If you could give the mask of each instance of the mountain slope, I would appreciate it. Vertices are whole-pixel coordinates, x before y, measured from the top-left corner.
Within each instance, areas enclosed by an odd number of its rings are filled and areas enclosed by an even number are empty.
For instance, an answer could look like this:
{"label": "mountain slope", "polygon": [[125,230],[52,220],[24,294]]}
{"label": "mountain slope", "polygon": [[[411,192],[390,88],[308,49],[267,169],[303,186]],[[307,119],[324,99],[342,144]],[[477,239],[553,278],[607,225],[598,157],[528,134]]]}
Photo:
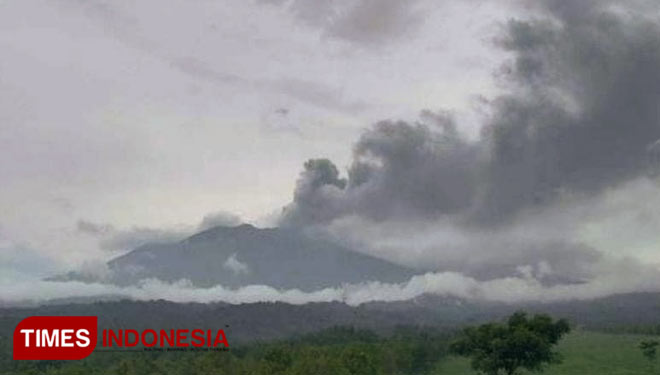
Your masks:
{"label": "mountain slope", "polygon": [[[236,287],[254,284],[263,284],[278,288],[296,288],[307,291],[349,283],[369,281],[394,282],[405,281],[414,274],[412,270],[372,257],[354,252],[329,242],[310,238],[297,231],[274,228],[261,229],[246,224],[235,227],[215,227],[175,243],[144,245],[107,263],[111,271],[110,282],[121,285],[129,285],[146,278],[155,278],[165,281],[187,279],[197,286],[222,285],[226,287]],[[80,275],[69,273],[65,279],[83,279]]]}

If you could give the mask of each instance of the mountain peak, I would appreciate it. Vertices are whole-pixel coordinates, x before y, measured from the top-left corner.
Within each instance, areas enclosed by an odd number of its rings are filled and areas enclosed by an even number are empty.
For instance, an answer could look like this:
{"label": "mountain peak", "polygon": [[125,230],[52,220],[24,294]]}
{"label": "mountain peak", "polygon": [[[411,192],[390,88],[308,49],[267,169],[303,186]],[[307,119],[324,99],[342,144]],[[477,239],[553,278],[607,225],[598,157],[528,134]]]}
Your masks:
{"label": "mountain peak", "polygon": [[377,258],[355,252],[333,243],[308,236],[297,231],[275,228],[258,228],[248,223],[232,227],[218,226],[205,230],[177,243],[151,244],[148,249],[137,249],[107,262],[112,275],[109,281],[116,284],[125,285],[136,283],[143,279],[154,278],[169,282],[186,279],[198,286],[222,285],[226,287],[239,287],[249,285],[267,285],[277,288],[297,288],[306,291],[338,286],[344,283],[357,283],[369,281],[403,282],[414,274],[412,270]]}

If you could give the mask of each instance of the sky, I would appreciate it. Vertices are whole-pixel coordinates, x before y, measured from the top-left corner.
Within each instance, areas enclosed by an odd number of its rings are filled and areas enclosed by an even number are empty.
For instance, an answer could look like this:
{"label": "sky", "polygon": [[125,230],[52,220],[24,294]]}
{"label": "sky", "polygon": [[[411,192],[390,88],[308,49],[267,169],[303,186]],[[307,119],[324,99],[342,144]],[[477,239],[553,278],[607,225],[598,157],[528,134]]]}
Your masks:
{"label": "sky", "polygon": [[[287,205],[304,160],[314,157],[330,157],[342,166],[349,162],[351,143],[367,125],[384,118],[412,118],[425,108],[451,109],[467,116],[475,97],[494,90],[490,67],[498,58],[486,38],[502,9],[481,2],[436,4],[417,2],[402,7],[395,2],[346,2],[346,16],[334,16],[325,2],[181,1],[116,2],[112,1],[11,1],[0,4],[0,45],[3,57],[0,62],[0,176],[0,231],[3,241],[71,264],[101,255],[90,240],[76,230],[79,220],[129,230],[133,228],[178,228],[197,224],[205,215],[225,211],[255,222]],[[378,14],[361,6],[387,13],[381,26]],[[467,123],[466,130],[475,133],[476,125]]]}
{"label": "sky", "polygon": [[344,243],[353,249],[456,280],[476,283],[513,277],[535,281],[535,296],[545,286],[582,283],[602,294],[631,272],[645,276],[622,289],[635,290],[655,284],[660,260],[659,235],[660,215],[656,161],[660,161],[660,106],[660,8],[651,1],[580,1],[397,0],[111,1],[1,1],[0,5],[0,281],[10,286],[74,268],[91,268],[148,240],[175,240],[214,225],[252,224],[298,228]]}

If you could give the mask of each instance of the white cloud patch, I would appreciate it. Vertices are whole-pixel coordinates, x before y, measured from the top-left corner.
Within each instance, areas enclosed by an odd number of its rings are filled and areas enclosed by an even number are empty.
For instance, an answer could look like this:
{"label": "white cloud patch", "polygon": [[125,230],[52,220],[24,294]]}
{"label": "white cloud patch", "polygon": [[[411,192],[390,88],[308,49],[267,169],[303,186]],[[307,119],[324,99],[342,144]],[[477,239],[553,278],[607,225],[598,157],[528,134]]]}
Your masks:
{"label": "white cloud patch", "polygon": [[660,291],[660,273],[656,270],[643,267],[632,262],[626,264],[610,265],[606,272],[584,284],[545,286],[532,276],[499,278],[487,281],[480,281],[456,272],[428,273],[412,277],[408,282],[397,284],[374,282],[346,285],[309,292],[304,292],[297,289],[280,290],[264,285],[251,285],[235,289],[218,286],[203,288],[194,287],[188,280],[168,283],[153,279],[144,280],[137,286],[122,287],[96,283],[35,281],[0,285],[0,305],[37,303],[58,298],[78,297],[119,296],[140,300],[164,299],[178,303],[195,302],[204,303],[221,301],[235,304],[268,301],[279,301],[294,304],[337,301],[353,305],[374,301],[403,301],[426,294],[449,296],[471,299],[505,302],[539,301],[546,302],[596,298],[617,293],[648,291]]}
{"label": "white cloud patch", "polygon": [[223,268],[224,268],[232,272],[236,275],[246,274],[250,272],[247,263],[240,262],[237,258],[236,252],[229,257],[227,259],[223,264]]}

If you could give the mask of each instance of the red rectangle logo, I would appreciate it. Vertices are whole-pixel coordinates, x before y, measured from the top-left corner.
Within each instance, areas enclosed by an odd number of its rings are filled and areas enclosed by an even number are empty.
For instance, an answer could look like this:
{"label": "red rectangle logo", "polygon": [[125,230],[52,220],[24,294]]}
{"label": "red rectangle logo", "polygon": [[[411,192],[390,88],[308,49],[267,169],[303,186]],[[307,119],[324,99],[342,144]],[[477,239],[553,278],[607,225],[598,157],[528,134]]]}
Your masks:
{"label": "red rectangle logo", "polygon": [[13,335],[13,360],[78,360],[89,356],[95,348],[97,343],[97,316],[33,316],[22,320],[15,329]]}

